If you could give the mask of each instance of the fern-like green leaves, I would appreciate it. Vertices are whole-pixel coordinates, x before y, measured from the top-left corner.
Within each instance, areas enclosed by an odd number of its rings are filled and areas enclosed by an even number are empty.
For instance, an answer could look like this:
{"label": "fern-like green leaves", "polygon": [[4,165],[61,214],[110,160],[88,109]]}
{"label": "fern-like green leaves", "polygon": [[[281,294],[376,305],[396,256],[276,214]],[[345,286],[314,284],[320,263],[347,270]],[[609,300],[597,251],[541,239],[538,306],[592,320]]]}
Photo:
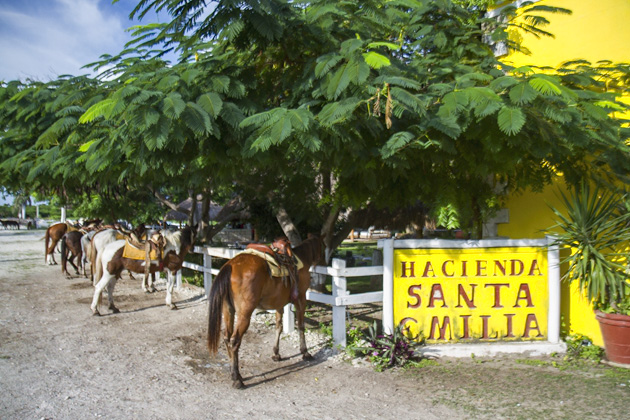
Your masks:
{"label": "fern-like green leaves", "polygon": [[507,135],[512,136],[520,132],[525,123],[526,119],[525,114],[518,108],[505,106],[499,111],[497,119],[498,125],[501,131]]}

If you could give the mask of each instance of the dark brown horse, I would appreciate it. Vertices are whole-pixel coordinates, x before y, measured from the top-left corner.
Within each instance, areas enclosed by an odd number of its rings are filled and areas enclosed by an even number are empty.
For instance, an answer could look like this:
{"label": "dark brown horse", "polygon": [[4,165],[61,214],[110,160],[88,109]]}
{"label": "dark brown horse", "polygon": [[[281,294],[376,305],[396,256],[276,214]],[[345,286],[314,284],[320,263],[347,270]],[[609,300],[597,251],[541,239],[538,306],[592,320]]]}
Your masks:
{"label": "dark brown horse", "polygon": [[66,274],[69,279],[71,277],[67,270],[67,262],[69,262],[74,268],[77,275],[79,275],[79,268],[74,263],[74,259],[77,258],[77,263],[81,268],[83,264],[83,253],[81,241],[83,234],[79,231],[72,231],[65,234],[60,240],[61,262],[61,268],[62,274]]}
{"label": "dark brown horse", "polygon": [[45,235],[45,262],[50,265],[57,264],[54,258],[54,251],[57,244],[66,233],[68,230],[68,225],[65,223],[57,223],[47,228]]}
{"label": "dark brown horse", "polygon": [[[123,250],[126,240],[118,240],[108,244],[99,256],[102,266],[102,277],[96,280],[94,296],[91,307],[93,315],[100,315],[98,308],[100,303],[103,290],[107,287],[109,303],[109,309],[114,313],[120,312],[115,306],[113,300],[113,291],[117,280],[124,269],[137,273],[145,273],[145,261],[132,259],[123,257]],[[172,302],[172,293],[174,285],[176,272],[181,268],[185,257],[194,244],[195,232],[193,228],[188,227],[176,232],[164,231],[160,232],[165,241],[164,255],[160,263],[152,262],[149,271],[153,273],[167,269],[168,280],[166,293],[166,305],[173,309],[178,309]]]}
{"label": "dark brown horse", "polygon": [[[282,329],[282,319],[285,305],[292,301],[291,297],[292,287],[277,277],[272,277],[267,262],[263,258],[253,254],[240,253],[223,266],[214,281],[210,292],[209,304],[208,346],[211,354],[216,354],[220,340],[222,316],[225,318],[225,343],[231,362],[231,374],[234,388],[244,388],[238,365],[238,352],[242,339],[248,328],[253,311],[257,308],[276,310],[276,336],[272,359],[278,361],[282,359],[279,353],[279,342]],[[293,253],[302,261],[303,266],[298,272],[297,298],[293,302],[296,308],[296,314],[300,340],[300,351],[304,360],[312,359],[307,349],[304,333],[304,318],[306,306],[306,292],[310,285],[310,267],[319,264],[322,256],[322,240],[317,237],[311,237],[293,249]],[[236,329],[234,325],[235,315],[237,315]]]}

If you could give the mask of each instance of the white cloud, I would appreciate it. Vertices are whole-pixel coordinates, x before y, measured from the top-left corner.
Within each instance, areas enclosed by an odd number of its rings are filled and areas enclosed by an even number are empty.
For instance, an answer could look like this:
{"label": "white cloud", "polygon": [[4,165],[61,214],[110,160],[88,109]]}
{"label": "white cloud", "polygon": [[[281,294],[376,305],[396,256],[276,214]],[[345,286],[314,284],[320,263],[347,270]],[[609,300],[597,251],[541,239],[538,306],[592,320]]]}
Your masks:
{"label": "white cloud", "polygon": [[62,74],[83,74],[90,73],[89,69],[80,69],[84,65],[97,60],[104,53],[115,54],[121,50],[130,38],[124,29],[132,24],[124,15],[118,14],[109,0],[28,0],[30,1],[10,2],[0,1],[0,79],[8,80],[30,78],[45,81]]}

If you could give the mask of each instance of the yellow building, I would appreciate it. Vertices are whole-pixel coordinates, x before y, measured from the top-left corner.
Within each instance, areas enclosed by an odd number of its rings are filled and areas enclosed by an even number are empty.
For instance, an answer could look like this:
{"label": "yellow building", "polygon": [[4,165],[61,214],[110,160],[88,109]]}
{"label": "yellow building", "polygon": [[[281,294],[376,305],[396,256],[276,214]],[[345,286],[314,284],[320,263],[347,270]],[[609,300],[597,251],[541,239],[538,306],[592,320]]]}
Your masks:
{"label": "yellow building", "polygon": [[[556,14],[545,15],[551,23],[542,29],[554,34],[555,38],[544,37],[539,39],[530,34],[514,33],[532,54],[512,53],[501,60],[517,67],[525,65],[559,67],[563,62],[579,59],[583,59],[593,63],[602,60],[609,60],[613,62],[630,62],[630,4],[630,0],[542,0],[535,3],[542,5],[566,8],[572,11],[572,15]],[[547,187],[542,193],[527,192],[523,194],[514,195],[508,198],[502,223],[497,225],[496,233],[501,236],[513,239],[526,238],[540,238],[544,236],[544,230],[554,224],[553,214],[549,206],[560,207],[560,201],[556,194],[559,189],[563,187],[563,183],[560,179],[556,185]],[[565,331],[587,335],[598,345],[603,345],[599,326],[588,303],[580,295],[576,286],[570,288],[565,283],[562,287],[562,321]],[[522,2],[515,2],[518,7]]]}

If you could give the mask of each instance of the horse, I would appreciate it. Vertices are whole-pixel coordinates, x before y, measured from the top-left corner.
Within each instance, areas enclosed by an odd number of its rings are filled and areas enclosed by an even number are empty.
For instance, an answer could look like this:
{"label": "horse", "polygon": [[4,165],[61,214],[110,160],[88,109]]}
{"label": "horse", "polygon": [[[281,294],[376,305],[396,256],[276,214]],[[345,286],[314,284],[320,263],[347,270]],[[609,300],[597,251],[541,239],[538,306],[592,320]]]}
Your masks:
{"label": "horse", "polygon": [[101,278],[102,274],[101,255],[107,245],[123,238],[122,232],[111,228],[97,231],[93,236],[87,253],[90,259],[91,271],[91,281],[94,286],[97,280]]}
{"label": "horse", "polygon": [[20,230],[20,227],[19,222],[12,220],[1,220],[0,223],[1,224],[3,225],[4,229],[15,229]]}
{"label": "horse", "polygon": [[[101,255],[107,245],[128,236],[119,228],[107,228],[96,232],[93,236],[87,252],[91,267],[91,281],[94,286],[103,273]],[[154,280],[154,273],[149,279],[143,278],[142,289],[147,293],[156,291],[153,286]],[[133,230],[137,237],[141,237],[146,230],[142,224]],[[135,279],[129,270],[130,278]],[[150,234],[154,231],[148,231],[147,234]]]}
{"label": "horse", "polygon": [[[66,263],[68,262],[73,266],[77,275],[80,275],[78,266],[74,264],[73,260],[77,257],[77,263],[80,268],[83,264],[83,253],[81,240],[84,235],[79,231],[72,231],[66,233],[61,239],[60,243],[61,259],[61,268],[62,274],[66,274],[67,278],[71,278],[71,275],[67,272]],[[70,258],[67,257],[71,254]]]}
{"label": "horse", "polygon": [[[276,333],[272,359],[276,361],[282,360],[279,351],[279,342],[282,330],[282,320],[285,305],[292,301],[295,305],[300,341],[300,350],[303,361],[312,359],[307,348],[304,333],[304,320],[306,305],[306,292],[310,285],[310,267],[321,263],[322,255],[322,240],[318,237],[313,236],[291,250],[302,261],[303,267],[297,272],[297,298],[292,298],[292,286],[287,284],[277,277],[272,277],[266,260],[258,255],[243,253],[237,255],[223,265],[213,282],[209,296],[208,347],[211,355],[216,354],[220,338],[222,317],[225,318],[225,333],[224,340],[231,363],[232,386],[239,389],[244,387],[238,364],[238,353],[243,337],[249,326],[251,316],[256,308],[276,310]],[[236,313],[236,329],[234,327]]]}
{"label": "horse", "polygon": [[[91,251],[92,253],[91,241],[95,234],[99,232],[98,230],[91,230],[84,234],[81,238],[81,248],[83,257],[81,262],[83,269],[83,276],[88,279],[87,270],[87,265],[90,261],[91,264]],[[93,272],[92,265],[91,268],[91,272]]]}
{"label": "horse", "polygon": [[[91,307],[93,315],[100,316],[99,307],[103,290],[107,288],[109,304],[108,309],[113,313],[119,313],[119,310],[114,306],[113,293],[116,282],[124,269],[137,273],[145,273],[145,261],[123,257],[123,252],[126,240],[118,240],[107,245],[103,251],[101,258],[102,276],[95,286],[95,290]],[[168,278],[166,293],[166,305],[171,309],[177,309],[176,305],[172,303],[172,294],[175,281],[175,274],[182,266],[186,255],[194,245],[195,229],[187,226],[183,229],[175,232],[167,231],[159,231],[165,241],[162,260],[158,263],[152,261],[149,270],[151,274],[166,269]]]}
{"label": "horse", "polygon": [[61,222],[52,225],[47,228],[45,235],[45,262],[50,265],[56,265],[57,263],[54,258],[54,251],[57,244],[61,238],[65,235],[68,230],[68,224]]}

